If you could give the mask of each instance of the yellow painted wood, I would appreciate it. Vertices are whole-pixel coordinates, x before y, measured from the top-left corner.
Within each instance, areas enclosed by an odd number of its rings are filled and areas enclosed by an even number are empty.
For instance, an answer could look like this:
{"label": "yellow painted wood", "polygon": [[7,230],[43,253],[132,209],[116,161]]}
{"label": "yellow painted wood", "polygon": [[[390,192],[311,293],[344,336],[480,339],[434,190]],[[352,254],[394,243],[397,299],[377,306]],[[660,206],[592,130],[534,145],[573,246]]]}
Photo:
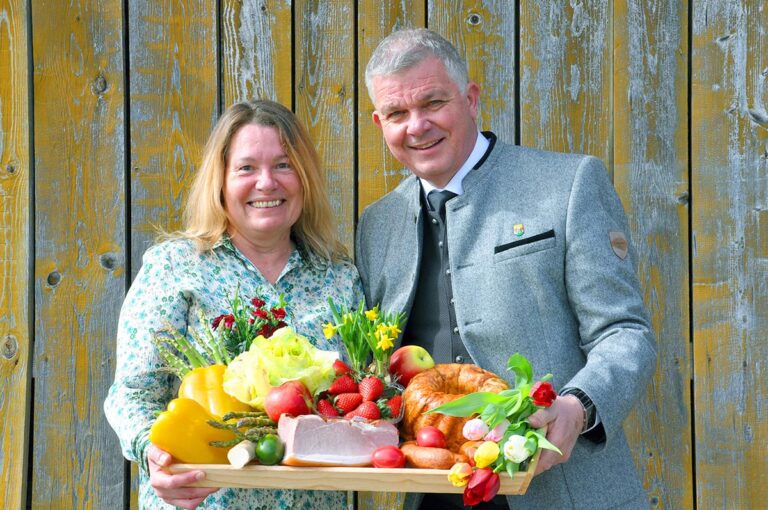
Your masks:
{"label": "yellow painted wood", "polygon": [[612,117],[611,68],[612,2],[538,2],[529,0],[520,3],[520,40],[521,145],[565,152],[591,154],[603,160],[608,168],[612,169],[611,132]]}
{"label": "yellow painted wood", "polygon": [[123,464],[117,440],[104,417],[101,406],[114,374],[115,329],[120,303],[125,290],[125,147],[122,1],[116,0],[82,3],[32,2],[34,105],[35,203],[35,270],[34,421],[32,429],[30,507],[94,509],[111,508],[122,500]]}
{"label": "yellow painted wood", "polygon": [[425,2],[416,0],[404,0],[400,2],[382,2],[378,0],[358,0],[358,32],[357,36],[358,54],[358,111],[357,122],[358,172],[357,181],[358,191],[357,214],[362,214],[364,208],[397,186],[410,172],[390,154],[378,127],[373,124],[372,117],[374,107],[365,84],[365,68],[372,54],[379,42],[396,28],[411,28],[424,27],[426,22]]}
{"label": "yellow painted wood", "polygon": [[515,143],[515,33],[516,19],[514,2],[503,0],[482,1],[478,0],[431,0],[430,4],[428,26],[448,39],[467,60],[470,79],[480,85],[481,94],[478,123],[481,130],[492,130],[501,140],[511,143]]}
{"label": "yellow painted wood", "polygon": [[140,266],[142,254],[154,240],[158,228],[174,230],[180,227],[181,213],[186,192],[201,158],[204,144],[218,116],[217,53],[217,15],[215,2],[203,0],[138,0],[129,2],[130,51],[131,215],[131,271],[134,275]]}
{"label": "yellow painted wood", "polygon": [[768,11],[762,1],[710,1],[694,6],[692,21],[692,97],[691,154],[692,160],[693,308],[694,400],[696,500],[697,508],[764,508],[768,499],[768,341],[768,156],[768,96],[766,62],[768,55]]}
{"label": "yellow painted wood", "polygon": [[355,38],[352,29],[354,25],[355,4],[354,0],[297,0],[294,5],[296,38],[295,57],[295,112],[307,128],[311,137],[317,146],[321,158],[331,208],[335,218],[340,239],[349,252],[353,253],[355,208],[354,114],[355,62],[354,48]]}
{"label": "yellow painted wood", "polygon": [[629,0],[616,3],[613,25],[614,135],[614,183],[628,214],[633,241],[639,258],[638,274],[658,341],[658,369],[645,397],[625,422],[625,427],[640,475],[648,492],[650,508],[684,509],[693,507],[692,439],[690,399],[690,363],[688,251],[687,63],[687,4],[683,2]]}
{"label": "yellow painted wood", "polygon": [[293,90],[291,61],[292,63],[291,0],[224,0],[222,4],[220,41],[222,45],[221,63],[222,63],[223,108],[236,102],[258,98],[265,98],[275,100],[291,108]]}
{"label": "yellow painted wood", "polygon": [[0,0],[0,77],[0,148],[0,295],[0,508],[21,509],[26,507],[26,476],[29,417],[31,365],[29,356],[31,336],[28,305],[28,296],[31,289],[28,271],[31,255],[28,250],[31,206],[29,192],[30,160],[27,74],[28,33],[26,24],[28,17],[27,2],[20,0]]}

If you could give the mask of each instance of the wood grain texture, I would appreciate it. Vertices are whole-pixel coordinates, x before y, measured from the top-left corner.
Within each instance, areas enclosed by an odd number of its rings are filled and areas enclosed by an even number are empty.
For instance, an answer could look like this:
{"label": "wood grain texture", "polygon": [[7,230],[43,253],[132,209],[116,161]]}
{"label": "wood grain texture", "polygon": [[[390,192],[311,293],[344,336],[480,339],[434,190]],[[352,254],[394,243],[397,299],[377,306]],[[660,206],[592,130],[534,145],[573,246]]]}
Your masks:
{"label": "wood grain texture", "polygon": [[28,103],[30,99],[27,87],[28,66],[27,62],[28,40],[27,20],[29,15],[26,2],[19,0],[0,0],[0,76],[4,76],[0,83],[0,219],[0,328],[0,508],[19,509],[26,507],[26,477],[30,395],[31,365],[30,361],[31,333],[29,321],[28,297],[30,292],[30,280],[28,272],[31,256],[29,252],[31,211],[29,182],[31,177],[30,162]]}
{"label": "wood grain texture", "polygon": [[536,2],[530,1],[520,3],[520,40],[521,145],[565,152],[591,154],[603,160],[608,168],[612,169],[612,125],[611,64],[612,2]]}
{"label": "wood grain texture", "polygon": [[223,108],[236,102],[258,98],[265,98],[277,101],[291,108],[293,94],[292,71],[292,57],[291,0],[223,0],[222,5],[221,23]]}
{"label": "wood grain texture", "polygon": [[768,71],[765,66],[768,61],[768,10],[762,1],[697,1],[692,15],[692,181],[694,376],[696,504],[698,508],[764,508],[768,499],[768,318]]}
{"label": "wood grain texture", "polygon": [[354,24],[355,4],[354,0],[297,0],[294,7],[297,18],[295,25],[297,45],[295,49],[295,112],[307,128],[318,149],[321,158],[330,204],[337,226],[339,238],[346,247],[349,253],[353,253],[355,208],[354,112],[355,83]]}
{"label": "wood grain texture", "polygon": [[112,0],[79,4],[59,2],[32,4],[35,150],[35,342],[34,365],[35,388],[30,503],[33,508],[108,509],[122,504],[123,463],[116,438],[103,415],[101,406],[114,375],[115,332],[119,308],[125,289],[125,149],[122,26],[122,1]]}
{"label": "wood grain texture", "polygon": [[430,0],[428,23],[429,28],[441,34],[455,46],[467,61],[470,80],[479,84],[481,89],[478,123],[480,129],[493,131],[500,139],[509,143],[515,143],[515,28],[516,24],[515,3],[504,0]]}
{"label": "wood grain texture", "polygon": [[[402,489],[408,492],[438,492],[460,494],[464,492],[463,488],[453,486],[448,479],[449,470],[443,469],[387,468],[335,466],[327,467],[266,466],[255,464],[238,467],[225,464],[174,464],[169,467],[170,473],[182,473],[201,469],[206,475],[204,479],[191,485],[202,487],[266,488],[271,489],[293,488],[303,490],[371,490],[380,488],[389,491]],[[526,492],[536,468],[541,450],[539,449],[533,457],[526,471],[515,473],[512,477],[505,475],[500,478],[499,495],[516,495]]]}
{"label": "wood grain texture", "polygon": [[658,369],[647,393],[624,424],[641,477],[648,492],[650,508],[692,509],[693,483],[691,455],[692,447],[690,384],[688,246],[687,67],[687,7],[684,2],[629,0],[615,3],[614,28],[614,184],[628,213],[632,236],[639,259],[638,274],[657,338]]}
{"label": "wood grain texture", "polygon": [[174,230],[181,227],[181,213],[187,190],[201,159],[203,147],[218,116],[217,53],[217,15],[215,2],[200,0],[134,0],[129,3],[130,54],[131,214],[131,271],[134,276],[140,266],[142,253],[153,243],[157,229]]}
{"label": "wood grain texture", "polygon": [[426,21],[425,2],[416,0],[401,0],[397,2],[382,2],[378,0],[359,0],[358,5],[358,32],[357,36],[358,56],[358,113],[357,118],[358,136],[356,141],[358,149],[358,168],[357,183],[358,189],[357,212],[359,216],[366,207],[397,186],[410,172],[392,156],[379,129],[372,121],[374,107],[365,84],[365,68],[373,52],[380,41],[396,29],[425,27]]}

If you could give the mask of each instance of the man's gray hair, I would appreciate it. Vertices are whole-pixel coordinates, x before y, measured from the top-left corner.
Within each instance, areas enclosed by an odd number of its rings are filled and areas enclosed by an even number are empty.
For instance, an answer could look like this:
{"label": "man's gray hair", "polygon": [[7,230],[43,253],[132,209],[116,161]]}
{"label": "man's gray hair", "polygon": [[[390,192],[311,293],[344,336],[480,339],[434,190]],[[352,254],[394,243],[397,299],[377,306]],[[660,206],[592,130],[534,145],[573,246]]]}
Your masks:
{"label": "man's gray hair", "polygon": [[371,101],[375,102],[372,84],[372,80],[376,77],[400,73],[409,69],[429,58],[436,57],[442,62],[449,76],[463,93],[469,82],[466,62],[451,43],[435,32],[424,28],[398,30],[392,33],[381,41],[373,53],[366,67],[365,76],[365,82]]}

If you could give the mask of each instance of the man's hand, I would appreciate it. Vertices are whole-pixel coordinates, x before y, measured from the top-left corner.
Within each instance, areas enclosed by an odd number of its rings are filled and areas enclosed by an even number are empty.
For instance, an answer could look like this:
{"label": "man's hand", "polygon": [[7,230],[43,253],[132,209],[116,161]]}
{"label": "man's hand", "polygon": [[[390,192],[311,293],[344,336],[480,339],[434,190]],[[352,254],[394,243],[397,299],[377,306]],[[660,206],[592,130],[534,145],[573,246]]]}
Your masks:
{"label": "man's hand", "polygon": [[154,445],[150,445],[147,452],[150,475],[150,484],[160,498],[168,504],[188,510],[193,510],[210,494],[217,491],[217,488],[189,487],[192,483],[202,480],[205,476],[204,471],[192,471],[180,474],[170,474],[165,470],[171,463],[172,458],[170,454],[160,449]]}
{"label": "man's hand", "polygon": [[539,458],[535,473],[537,475],[555,465],[566,462],[569,458],[573,448],[583,428],[585,410],[578,398],[572,395],[566,395],[557,397],[549,408],[539,410],[530,416],[528,420],[531,426],[538,428],[547,426],[547,439],[561,450],[562,455],[550,450],[543,449]]}

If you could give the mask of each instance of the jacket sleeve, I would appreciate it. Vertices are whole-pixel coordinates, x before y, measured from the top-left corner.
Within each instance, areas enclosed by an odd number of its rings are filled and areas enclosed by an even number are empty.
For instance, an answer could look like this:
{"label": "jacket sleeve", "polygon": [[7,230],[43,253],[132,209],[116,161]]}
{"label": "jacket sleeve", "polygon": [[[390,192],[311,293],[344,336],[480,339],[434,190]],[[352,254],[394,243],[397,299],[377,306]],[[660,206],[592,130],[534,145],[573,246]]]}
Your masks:
{"label": "jacket sleeve", "polygon": [[365,294],[366,303],[369,304],[373,302],[369,293],[370,288],[369,279],[366,262],[366,250],[364,245],[366,234],[366,221],[369,211],[365,209],[359,220],[356,233],[355,252],[355,263],[360,277],[360,281]]}
{"label": "jacket sleeve", "polygon": [[[645,388],[655,369],[657,357],[654,338],[636,274],[635,250],[630,239],[628,222],[620,201],[601,162],[594,157],[584,157],[576,171],[567,210],[566,235],[565,282],[570,304],[579,322],[580,346],[586,356],[586,364],[563,388],[579,388],[586,393],[595,405],[607,442],[621,428],[622,423]],[[629,247],[624,253],[621,241],[623,236]]]}

